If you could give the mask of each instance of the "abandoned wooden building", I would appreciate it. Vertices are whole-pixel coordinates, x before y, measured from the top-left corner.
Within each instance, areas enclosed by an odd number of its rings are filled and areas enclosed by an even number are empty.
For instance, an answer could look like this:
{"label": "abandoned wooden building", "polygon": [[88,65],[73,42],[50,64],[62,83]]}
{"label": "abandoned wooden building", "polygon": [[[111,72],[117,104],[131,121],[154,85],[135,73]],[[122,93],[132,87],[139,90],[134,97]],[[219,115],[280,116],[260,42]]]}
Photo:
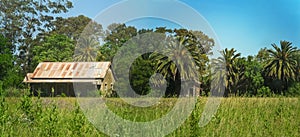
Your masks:
{"label": "abandoned wooden building", "polygon": [[33,73],[28,73],[25,78],[23,82],[28,83],[32,92],[36,95],[40,90],[42,96],[55,96],[64,94],[67,96],[74,96],[78,94],[81,96],[88,96],[95,92],[100,91],[110,92],[113,90],[114,78],[110,68],[111,62],[43,62],[39,63]]}

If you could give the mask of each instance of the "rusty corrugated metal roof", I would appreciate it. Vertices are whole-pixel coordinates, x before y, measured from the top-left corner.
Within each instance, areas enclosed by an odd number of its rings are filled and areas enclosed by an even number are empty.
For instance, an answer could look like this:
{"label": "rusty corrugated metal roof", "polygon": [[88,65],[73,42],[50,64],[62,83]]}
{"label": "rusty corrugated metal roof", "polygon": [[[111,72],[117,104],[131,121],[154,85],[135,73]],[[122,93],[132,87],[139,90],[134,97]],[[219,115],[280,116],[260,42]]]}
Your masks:
{"label": "rusty corrugated metal roof", "polygon": [[27,73],[27,74],[24,79],[23,82],[31,81],[32,79],[31,78],[33,74],[34,73]]}
{"label": "rusty corrugated metal roof", "polygon": [[95,84],[100,82],[99,80],[95,80],[87,79],[84,80],[80,79],[38,79],[36,80],[37,79],[33,80],[23,81],[26,83],[93,83]]}
{"label": "rusty corrugated metal roof", "polygon": [[109,62],[41,62],[43,63],[39,63],[39,64],[32,74],[30,78],[31,79],[55,79],[74,78],[104,78],[108,69],[109,69],[111,63]]}

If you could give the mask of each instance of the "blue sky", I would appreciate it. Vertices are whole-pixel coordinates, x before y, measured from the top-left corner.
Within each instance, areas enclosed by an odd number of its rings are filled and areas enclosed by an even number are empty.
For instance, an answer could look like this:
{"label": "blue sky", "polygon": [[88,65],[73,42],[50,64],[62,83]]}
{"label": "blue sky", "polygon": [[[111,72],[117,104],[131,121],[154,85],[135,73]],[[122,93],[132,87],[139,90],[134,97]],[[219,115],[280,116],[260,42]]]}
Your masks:
{"label": "blue sky", "polygon": [[[182,2],[193,8],[205,18],[213,29],[218,37],[222,48],[234,48],[241,52],[243,56],[252,55],[256,54],[260,48],[266,47],[270,48],[272,43],[279,44],[279,40],[287,40],[293,43],[294,46],[300,47],[300,0],[221,0],[179,0]],[[89,0],[73,0],[74,8],[70,10],[71,11],[63,16],[73,16],[84,15],[93,18],[106,9],[121,1],[119,0],[97,0],[93,1]],[[128,22],[128,24],[135,24],[138,28],[143,27],[153,28],[155,26],[159,26],[178,27],[178,25],[159,20],[152,20],[150,24],[149,21],[133,20],[132,22]],[[166,4],[166,8],[154,12],[165,12],[169,8]],[[171,1],[169,0],[153,0],[156,1]],[[146,5],[141,5],[145,9],[148,7]],[[148,4],[152,2],[144,0]]]}

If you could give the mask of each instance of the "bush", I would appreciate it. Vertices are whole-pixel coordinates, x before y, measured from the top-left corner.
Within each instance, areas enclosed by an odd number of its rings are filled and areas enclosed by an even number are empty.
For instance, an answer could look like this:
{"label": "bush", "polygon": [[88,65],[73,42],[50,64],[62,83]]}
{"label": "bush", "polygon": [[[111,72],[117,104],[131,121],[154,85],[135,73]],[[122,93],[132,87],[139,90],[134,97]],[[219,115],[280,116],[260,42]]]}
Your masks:
{"label": "bush", "polygon": [[3,83],[4,82],[0,81],[0,94],[2,95],[4,91],[3,88]]}
{"label": "bush", "polygon": [[300,82],[299,82],[292,84],[285,93],[285,95],[290,97],[294,97],[298,96],[299,98],[300,94]]}
{"label": "bush", "polygon": [[6,88],[5,93],[6,97],[21,97],[28,92],[29,92],[29,89],[24,88],[26,89],[20,89],[22,90],[12,87],[11,87],[7,89]]}
{"label": "bush", "polygon": [[270,97],[274,94],[273,93],[269,87],[264,86],[260,88],[257,90],[257,96],[260,97]]}

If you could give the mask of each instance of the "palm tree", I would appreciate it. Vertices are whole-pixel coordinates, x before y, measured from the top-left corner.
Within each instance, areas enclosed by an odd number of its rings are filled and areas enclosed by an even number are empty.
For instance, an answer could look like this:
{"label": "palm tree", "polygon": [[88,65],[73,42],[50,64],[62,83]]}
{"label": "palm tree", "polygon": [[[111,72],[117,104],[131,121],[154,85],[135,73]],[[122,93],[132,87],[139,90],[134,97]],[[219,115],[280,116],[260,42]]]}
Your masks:
{"label": "palm tree", "polygon": [[297,61],[296,74],[296,81],[299,82],[300,80],[300,50],[297,50],[296,55],[295,53],[295,58]]}
{"label": "palm tree", "polygon": [[[175,41],[171,40],[167,45],[168,49],[163,51],[164,55],[155,52],[150,55],[150,58],[157,61],[156,67],[156,71],[162,74],[165,78],[169,78],[172,80],[171,81],[175,82],[175,94],[179,95],[178,94],[180,87],[180,81],[191,80],[198,81],[197,70],[200,68],[196,65],[199,64],[201,60],[200,58],[201,56],[198,51],[198,54],[192,52],[197,52],[197,51],[193,45],[192,47],[192,43],[189,43],[187,38],[183,37],[177,37]],[[164,56],[167,55],[169,56]]]}
{"label": "palm tree", "polygon": [[275,49],[271,49],[267,50],[270,55],[270,59],[267,62],[264,68],[264,73],[265,71],[266,76],[270,77],[273,79],[275,78],[283,82],[284,82],[283,89],[286,90],[288,86],[288,82],[291,80],[295,80],[296,76],[297,59],[295,57],[295,53],[297,52],[297,48],[292,46],[292,43],[287,41],[280,41],[280,46],[279,48],[276,44],[272,44],[272,47]]}
{"label": "palm tree", "polygon": [[88,61],[86,62],[96,61],[97,54],[99,54],[99,52],[97,52],[97,46],[99,46],[99,42],[93,38],[89,37],[82,37],[80,38],[79,39],[76,48],[75,47],[74,61]]}
{"label": "palm tree", "polygon": [[241,56],[241,53],[236,53],[236,50],[232,48],[233,49],[228,50],[227,48],[221,52],[222,57],[218,57],[217,59],[213,59],[212,63],[213,73],[213,81],[218,82],[212,84],[219,84],[217,85],[213,85],[213,87],[225,86],[225,91],[224,96],[227,97],[228,97],[229,94],[232,93],[232,89],[237,85],[239,78],[240,75],[238,71],[239,68],[237,68],[236,63],[237,59]]}
{"label": "palm tree", "polygon": [[[178,38],[179,42],[171,41],[173,42],[168,43],[168,47],[169,49],[165,51],[162,51],[166,54],[164,55],[155,53],[154,52],[151,56],[152,59],[158,60],[157,67],[157,71],[161,73],[165,76],[169,75],[170,77],[171,75],[174,80],[176,79],[176,75],[179,71],[180,70],[185,72],[180,73],[181,77],[185,79],[193,78],[196,74],[195,69],[196,68],[200,68],[196,66],[201,60],[200,58],[202,55],[191,53],[191,51],[195,51],[196,50],[191,50],[191,47],[187,46],[186,47],[187,41],[187,39],[183,38]],[[175,65],[175,62],[172,61],[177,61]],[[191,64],[186,64],[188,63],[193,63]],[[191,68],[191,67],[195,67],[195,68]],[[166,56],[165,55],[168,55],[168,57]]]}

